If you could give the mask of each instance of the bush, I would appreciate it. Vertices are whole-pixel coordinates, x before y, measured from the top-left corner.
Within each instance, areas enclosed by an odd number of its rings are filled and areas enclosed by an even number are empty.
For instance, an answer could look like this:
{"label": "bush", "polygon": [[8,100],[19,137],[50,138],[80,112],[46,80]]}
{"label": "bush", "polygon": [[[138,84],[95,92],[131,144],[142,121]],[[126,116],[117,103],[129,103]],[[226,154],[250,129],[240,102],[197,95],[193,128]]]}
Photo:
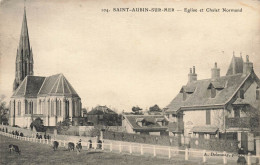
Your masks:
{"label": "bush", "polygon": [[100,136],[100,130],[96,128],[94,128],[90,130],[90,136],[93,137]]}
{"label": "bush", "polygon": [[45,128],[43,124],[43,120],[39,117],[37,118],[30,124],[30,128],[33,129],[34,126],[36,130],[38,132],[45,132]]}

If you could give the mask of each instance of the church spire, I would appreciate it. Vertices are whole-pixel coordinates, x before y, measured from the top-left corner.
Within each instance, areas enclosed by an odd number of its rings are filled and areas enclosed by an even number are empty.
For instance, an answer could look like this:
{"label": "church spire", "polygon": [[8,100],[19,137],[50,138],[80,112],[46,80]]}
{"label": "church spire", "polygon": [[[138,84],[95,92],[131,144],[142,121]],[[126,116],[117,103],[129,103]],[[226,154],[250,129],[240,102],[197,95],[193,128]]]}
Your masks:
{"label": "church spire", "polygon": [[15,78],[13,86],[13,91],[15,91],[20,84],[27,75],[33,75],[33,58],[32,49],[30,46],[29,36],[27,22],[26,12],[26,8],[24,6],[24,12],[22,25],[19,44],[17,51],[16,59]]}
{"label": "church spire", "polygon": [[30,50],[29,34],[28,33],[27,19],[26,14],[26,9],[24,6],[24,12],[22,26],[20,37],[19,48],[20,49],[26,50],[26,49]]}

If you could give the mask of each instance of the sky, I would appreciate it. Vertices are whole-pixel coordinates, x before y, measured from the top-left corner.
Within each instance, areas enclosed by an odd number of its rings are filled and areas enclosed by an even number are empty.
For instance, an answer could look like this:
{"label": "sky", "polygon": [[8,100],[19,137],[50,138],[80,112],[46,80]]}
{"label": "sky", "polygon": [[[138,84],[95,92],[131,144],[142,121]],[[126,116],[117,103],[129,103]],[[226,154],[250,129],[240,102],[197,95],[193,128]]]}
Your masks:
{"label": "sky", "polygon": [[[245,61],[246,54],[254,64],[255,73],[260,77],[260,0],[236,1],[222,1],[188,0],[184,1],[178,0],[149,1],[141,0],[130,1],[126,0],[113,0],[109,1],[101,0],[27,0],[24,4],[24,0],[0,0],[0,95],[6,95],[7,102],[12,94],[12,86],[15,76],[15,60],[22,24],[24,5],[26,5],[27,20],[30,40],[34,58],[34,75],[41,76],[49,76],[59,73],[63,73],[82,99],[82,107],[91,108],[97,105],[105,105],[119,111],[131,111],[132,106],[138,106],[145,109],[157,104],[162,108],[168,105],[188,80],[189,67],[195,66],[198,79],[206,79],[211,77],[211,69],[216,61],[221,71],[221,76],[225,75],[234,52],[236,57],[242,55]],[[112,12],[113,8],[174,8],[176,12]],[[188,13],[184,12],[184,8],[202,9],[211,8],[228,8],[233,9],[242,8],[242,12],[237,13],[213,12],[198,12]],[[109,13],[101,12],[101,9],[111,9]]]}

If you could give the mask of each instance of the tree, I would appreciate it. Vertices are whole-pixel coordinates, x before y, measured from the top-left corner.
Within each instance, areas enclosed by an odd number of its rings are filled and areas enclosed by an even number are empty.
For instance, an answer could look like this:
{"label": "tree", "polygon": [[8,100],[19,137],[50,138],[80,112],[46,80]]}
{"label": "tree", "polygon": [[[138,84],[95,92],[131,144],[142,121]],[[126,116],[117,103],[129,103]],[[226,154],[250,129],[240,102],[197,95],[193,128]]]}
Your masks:
{"label": "tree", "polygon": [[34,126],[36,130],[38,132],[44,132],[45,130],[45,128],[43,124],[43,120],[39,117],[37,118],[30,124],[30,128],[33,129]]}
{"label": "tree", "polygon": [[0,124],[8,125],[8,121],[9,115],[8,117],[9,113],[9,108],[6,107],[6,102],[4,100],[5,96],[3,95],[1,95],[0,100]]}
{"label": "tree", "polygon": [[83,117],[87,117],[87,108],[82,108]]}
{"label": "tree", "polygon": [[139,115],[143,113],[141,112],[142,110],[140,107],[136,106],[137,107],[133,106],[132,108],[132,112],[136,115]]}
{"label": "tree", "polygon": [[156,103],[155,105],[149,108],[149,112],[162,112],[162,111]]}
{"label": "tree", "polygon": [[58,123],[57,126],[57,131],[61,133],[62,132],[63,132],[67,131],[72,124],[71,120],[68,118],[63,121]]}

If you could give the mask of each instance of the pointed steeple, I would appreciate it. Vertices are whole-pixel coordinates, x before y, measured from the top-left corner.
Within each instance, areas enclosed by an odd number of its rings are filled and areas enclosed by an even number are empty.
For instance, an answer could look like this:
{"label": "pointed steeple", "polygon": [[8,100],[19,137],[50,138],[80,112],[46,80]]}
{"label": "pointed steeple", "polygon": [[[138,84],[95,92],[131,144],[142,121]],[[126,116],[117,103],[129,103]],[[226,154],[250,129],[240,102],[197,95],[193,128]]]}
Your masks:
{"label": "pointed steeple", "polygon": [[21,32],[20,36],[19,49],[28,50],[30,50],[30,47],[29,36],[27,22],[26,12],[26,8],[24,6],[24,12],[22,26]]}
{"label": "pointed steeple", "polygon": [[29,36],[27,22],[26,12],[26,8],[24,6],[24,12],[22,25],[19,44],[17,51],[16,59],[15,78],[13,86],[13,91],[15,91],[27,75],[33,75],[33,58],[32,49],[30,46]]}
{"label": "pointed steeple", "polygon": [[244,64],[242,56],[238,57],[235,56],[233,51],[233,56],[227,72],[226,75],[226,76],[231,75],[237,74],[239,73],[243,73],[243,62]]}

